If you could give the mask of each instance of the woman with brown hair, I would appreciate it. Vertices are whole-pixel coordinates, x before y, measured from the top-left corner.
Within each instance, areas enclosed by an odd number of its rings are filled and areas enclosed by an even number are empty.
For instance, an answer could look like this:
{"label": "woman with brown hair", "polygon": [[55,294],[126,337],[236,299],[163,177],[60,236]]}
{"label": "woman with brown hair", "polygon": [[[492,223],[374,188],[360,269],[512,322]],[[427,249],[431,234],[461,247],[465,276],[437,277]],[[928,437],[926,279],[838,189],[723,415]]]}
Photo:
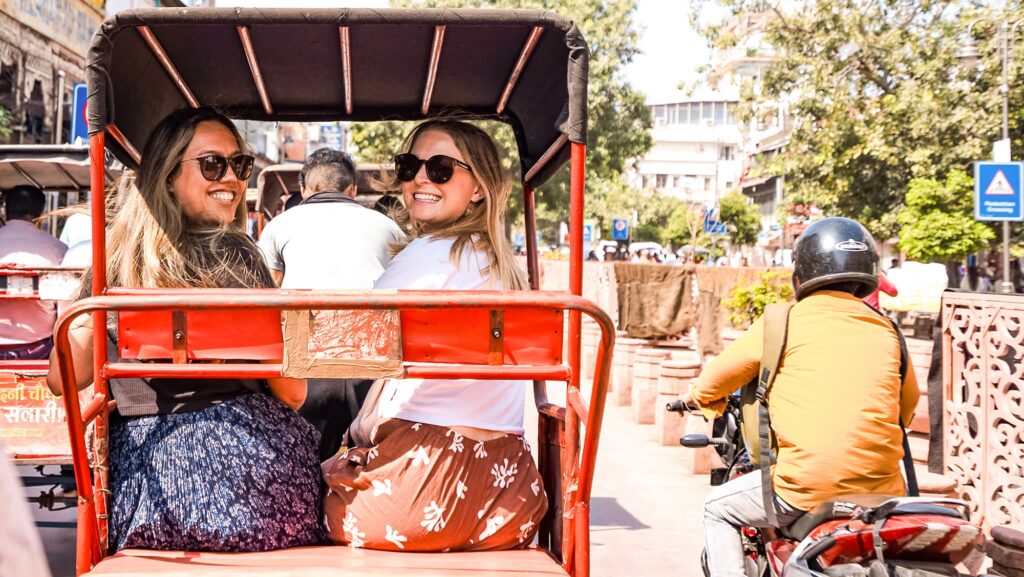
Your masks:
{"label": "woman with brown hair", "polygon": [[[548,505],[543,484],[523,434],[526,381],[498,381],[399,379],[386,382],[375,408],[378,424],[364,439],[366,447],[350,450],[322,464],[329,491],[324,503],[328,534],[333,541],[355,547],[412,551],[468,551],[529,547]],[[452,120],[431,120],[418,125],[406,139],[403,153],[395,157],[395,185],[401,192],[408,214],[411,237],[375,284],[375,288],[437,290],[526,290],[526,277],[515,263],[511,247],[504,235],[503,218],[511,186],[491,137],[474,125]]]}
{"label": "woman with brown hair", "polygon": [[[127,548],[204,551],[257,551],[316,544],[322,541],[317,460],[318,432],[294,411],[305,397],[305,381],[275,378],[265,382],[241,379],[202,380],[155,378],[150,379],[111,379],[110,389],[118,408],[111,416],[109,452],[111,496],[109,541],[112,551]],[[108,230],[108,266],[110,286],[137,288],[269,288],[274,284],[252,241],[244,234],[246,182],[252,171],[254,157],[244,154],[245,143],[231,121],[210,108],[182,109],[166,117],[154,130],[145,147],[135,181],[130,184]],[[79,390],[93,381],[93,328],[90,314],[76,318],[70,330],[70,344]],[[56,395],[62,392],[53,354],[47,383]],[[107,326],[109,352],[116,356],[117,325]],[[86,273],[80,297],[88,296],[91,274]]]}

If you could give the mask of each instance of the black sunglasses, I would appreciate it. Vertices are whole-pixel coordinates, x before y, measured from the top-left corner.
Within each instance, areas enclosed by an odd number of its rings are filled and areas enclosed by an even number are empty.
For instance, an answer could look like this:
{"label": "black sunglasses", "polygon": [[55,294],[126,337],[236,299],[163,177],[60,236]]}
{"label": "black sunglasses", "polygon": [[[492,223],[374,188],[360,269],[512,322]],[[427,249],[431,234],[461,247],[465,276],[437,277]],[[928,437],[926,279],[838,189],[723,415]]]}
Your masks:
{"label": "black sunglasses", "polygon": [[436,155],[424,160],[411,153],[405,153],[394,156],[394,163],[396,175],[400,181],[407,182],[414,180],[421,166],[426,165],[426,174],[429,180],[437,184],[444,184],[452,178],[456,165],[472,173],[471,167],[466,163],[446,155]]}
{"label": "black sunglasses", "polygon": [[241,180],[248,180],[252,173],[255,158],[251,155],[239,154],[230,157],[214,154],[184,160],[180,162],[198,161],[201,174],[206,179],[210,181],[219,181],[224,177],[229,165],[237,178]]}

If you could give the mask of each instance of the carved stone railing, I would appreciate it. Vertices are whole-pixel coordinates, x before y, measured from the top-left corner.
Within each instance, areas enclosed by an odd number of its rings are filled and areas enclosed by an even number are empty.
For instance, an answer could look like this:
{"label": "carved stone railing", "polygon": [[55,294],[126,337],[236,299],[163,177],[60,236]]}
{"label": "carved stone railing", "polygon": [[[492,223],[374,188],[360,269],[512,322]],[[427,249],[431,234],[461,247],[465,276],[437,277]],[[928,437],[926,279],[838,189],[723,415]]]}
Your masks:
{"label": "carved stone railing", "polygon": [[971,504],[973,521],[989,528],[1000,525],[1024,525],[1024,295],[1003,295],[949,291],[942,296],[943,349],[944,449],[946,473],[957,480],[960,497]]}

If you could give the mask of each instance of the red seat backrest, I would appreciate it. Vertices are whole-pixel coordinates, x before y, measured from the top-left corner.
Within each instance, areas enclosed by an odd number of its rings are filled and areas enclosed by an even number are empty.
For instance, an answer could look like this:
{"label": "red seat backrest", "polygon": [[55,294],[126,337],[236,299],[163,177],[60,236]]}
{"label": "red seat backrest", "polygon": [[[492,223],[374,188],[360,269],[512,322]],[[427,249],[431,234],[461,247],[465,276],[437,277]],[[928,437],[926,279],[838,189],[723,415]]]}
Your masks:
{"label": "red seat backrest", "polygon": [[[422,309],[402,311],[402,359],[407,362],[451,363],[474,365],[558,365],[562,363],[564,313],[555,309],[512,309],[501,311],[466,309]],[[119,357],[129,359],[155,360],[173,358],[175,329],[184,328],[184,342],[177,348],[190,360],[272,360],[281,358],[283,346],[280,312],[273,310],[251,310],[245,311],[203,310],[180,312],[177,327],[172,311],[123,311],[119,313]]]}
{"label": "red seat backrest", "polygon": [[[280,311],[275,310],[257,309],[242,311],[216,310],[186,311],[177,313],[184,316],[185,333],[183,347],[189,360],[273,360],[281,358],[283,347]],[[173,311],[121,311],[119,315],[119,356],[123,358],[149,360],[173,358],[175,325]]]}

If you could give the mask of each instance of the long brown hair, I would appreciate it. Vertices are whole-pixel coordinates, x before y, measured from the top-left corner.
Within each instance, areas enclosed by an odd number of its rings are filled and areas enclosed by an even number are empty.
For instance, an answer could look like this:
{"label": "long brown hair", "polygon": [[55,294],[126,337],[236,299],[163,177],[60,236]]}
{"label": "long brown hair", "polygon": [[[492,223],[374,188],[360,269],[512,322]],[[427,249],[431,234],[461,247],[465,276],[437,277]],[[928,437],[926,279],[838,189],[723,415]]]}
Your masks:
{"label": "long brown hair", "polygon": [[181,169],[181,160],[200,123],[208,121],[218,122],[232,132],[240,150],[247,150],[247,145],[232,122],[213,108],[203,107],[195,109],[181,109],[165,117],[154,130],[146,143],[135,179],[125,183],[126,190],[110,226],[108,238],[108,272],[110,285],[137,288],[213,287],[234,286],[268,286],[269,273],[259,259],[256,247],[244,233],[247,214],[244,199],[240,201],[233,220],[225,225],[194,222],[187,218],[169,184]]}
{"label": "long brown hair", "polygon": [[[490,259],[489,280],[506,290],[523,290],[528,288],[526,276],[516,263],[511,246],[504,233],[504,217],[512,187],[510,177],[502,165],[497,147],[491,137],[481,129],[466,122],[448,119],[432,119],[417,125],[404,139],[401,152],[410,152],[420,134],[430,131],[440,131],[450,136],[466,163],[470,165],[472,174],[484,195],[481,200],[472,202],[461,216],[451,222],[432,224],[409,221],[406,227],[410,233],[410,240],[426,235],[439,238],[453,238],[454,242],[450,257],[457,264],[467,247],[484,251]],[[396,177],[387,182],[391,190],[401,189]]]}

